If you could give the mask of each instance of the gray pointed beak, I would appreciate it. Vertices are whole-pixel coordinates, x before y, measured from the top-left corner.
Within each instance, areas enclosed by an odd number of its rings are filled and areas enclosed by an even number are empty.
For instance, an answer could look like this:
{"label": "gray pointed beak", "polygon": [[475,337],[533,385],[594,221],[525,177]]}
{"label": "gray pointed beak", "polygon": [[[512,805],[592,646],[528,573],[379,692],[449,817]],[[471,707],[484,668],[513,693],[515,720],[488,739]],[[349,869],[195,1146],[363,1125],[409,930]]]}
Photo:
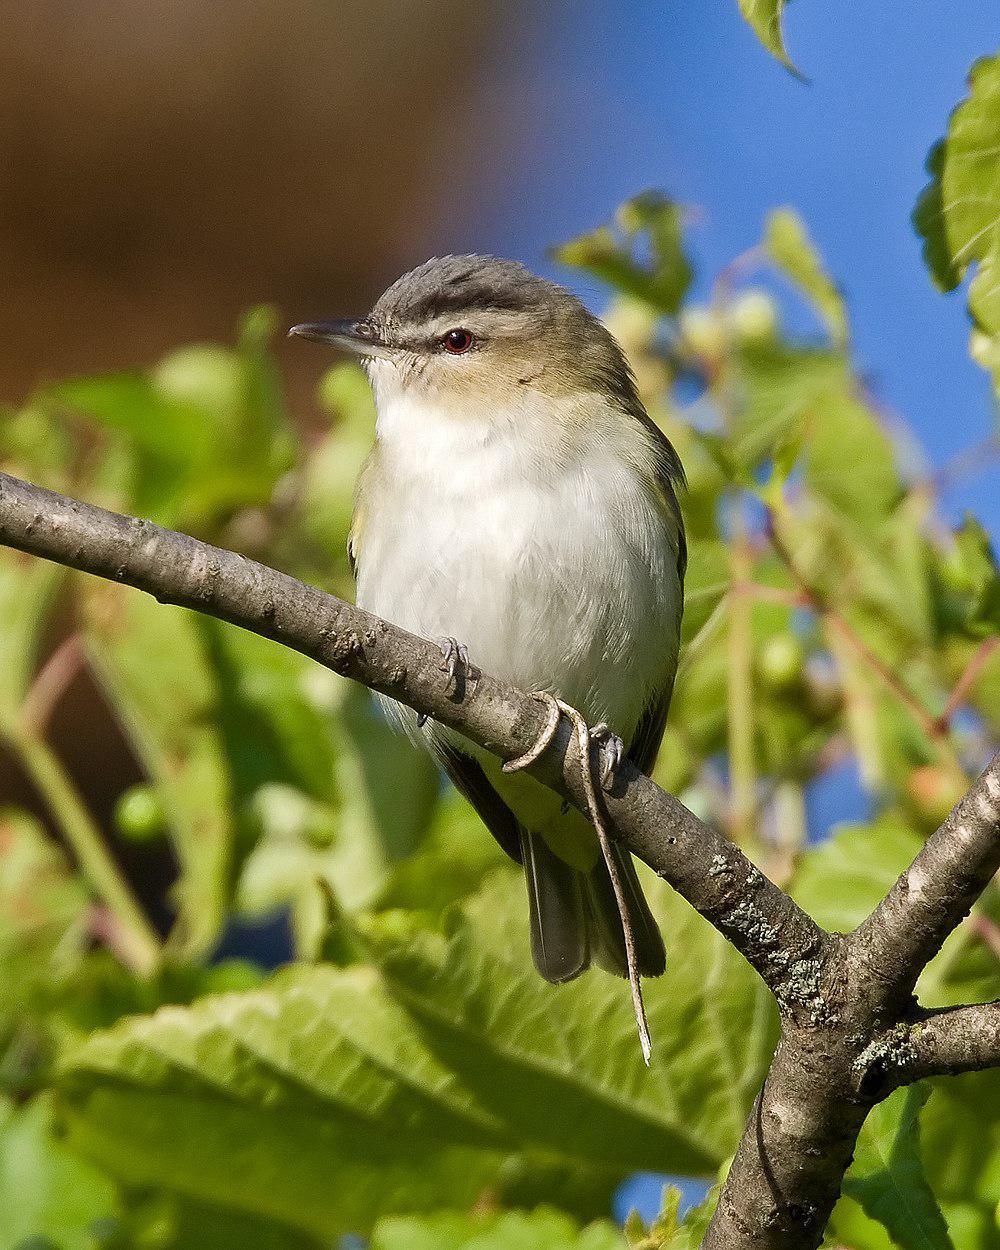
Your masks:
{"label": "gray pointed beak", "polygon": [[288,335],[323,343],[362,355],[373,356],[380,356],[388,354],[388,345],[382,341],[373,327],[363,320],[346,319],[335,321],[316,323],[301,323],[290,328]]}

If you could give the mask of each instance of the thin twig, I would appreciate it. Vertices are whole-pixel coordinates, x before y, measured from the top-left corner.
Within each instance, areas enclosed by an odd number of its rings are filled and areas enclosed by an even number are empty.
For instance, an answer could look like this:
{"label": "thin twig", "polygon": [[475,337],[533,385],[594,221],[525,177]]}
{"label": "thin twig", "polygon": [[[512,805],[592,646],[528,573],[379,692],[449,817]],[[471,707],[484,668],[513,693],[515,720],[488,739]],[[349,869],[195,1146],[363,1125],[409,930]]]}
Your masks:
{"label": "thin twig", "polygon": [[956,713],[963,703],[987,663],[1000,645],[1000,637],[992,635],[981,642],[967,664],[954,688],[938,721],[940,732],[946,732]]}
{"label": "thin twig", "polygon": [[19,719],[28,731],[38,734],[43,734],[57,705],[84,666],[85,656],[80,636],[74,633],[62,641],[37,674],[22,703]]}
{"label": "thin twig", "polygon": [[141,975],[151,975],[160,964],[161,952],[159,940],[123,873],[105,844],[101,834],[58,757],[42,739],[19,727],[6,733],[6,740],[24,767],[77,860],[84,878],[117,921],[119,950],[126,952],[125,962]]}

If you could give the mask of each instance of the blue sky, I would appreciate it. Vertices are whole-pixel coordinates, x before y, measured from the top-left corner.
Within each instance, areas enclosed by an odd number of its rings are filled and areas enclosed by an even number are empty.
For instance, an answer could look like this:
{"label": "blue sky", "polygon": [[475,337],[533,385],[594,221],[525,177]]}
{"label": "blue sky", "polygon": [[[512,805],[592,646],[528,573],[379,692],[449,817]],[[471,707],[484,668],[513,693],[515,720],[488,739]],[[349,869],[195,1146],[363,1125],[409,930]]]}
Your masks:
{"label": "blue sky", "polygon": [[[798,209],[849,301],[857,358],[883,401],[904,415],[937,465],[988,434],[996,421],[987,377],[968,357],[964,296],[937,293],[928,278],[909,216],[925,179],[924,164],[929,146],[943,133],[950,110],[964,96],[966,74],[973,60],[997,47],[997,12],[991,3],[943,6],[938,0],[831,5],[815,0],[796,0],[785,10],[788,50],[811,82],[804,86],[769,58],[738,15],[736,0],[581,1],[549,5],[526,34],[500,50],[483,94],[497,100],[512,82],[527,95],[513,117],[519,129],[505,165],[490,174],[487,200],[458,224],[451,213],[441,217],[441,248],[460,246],[509,254],[566,281],[545,258],[546,246],[605,220],[621,200],[648,186],[661,187],[698,211],[690,236],[704,285],[722,264],[757,241],[768,208],[788,203]],[[951,492],[947,508],[954,517],[971,507],[1000,539],[1000,493],[994,464],[975,481]],[[600,307],[600,291],[577,285],[588,301]]]}

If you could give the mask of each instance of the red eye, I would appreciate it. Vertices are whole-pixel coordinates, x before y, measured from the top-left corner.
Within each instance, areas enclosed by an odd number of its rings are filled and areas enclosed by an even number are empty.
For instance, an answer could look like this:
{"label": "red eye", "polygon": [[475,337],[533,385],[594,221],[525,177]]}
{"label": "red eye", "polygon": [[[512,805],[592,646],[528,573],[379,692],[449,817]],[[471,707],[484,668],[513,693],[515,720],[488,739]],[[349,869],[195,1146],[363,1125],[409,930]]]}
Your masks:
{"label": "red eye", "polygon": [[473,345],[475,340],[471,332],[463,328],[455,328],[443,335],[439,341],[446,351],[452,354],[462,354],[468,351]]}

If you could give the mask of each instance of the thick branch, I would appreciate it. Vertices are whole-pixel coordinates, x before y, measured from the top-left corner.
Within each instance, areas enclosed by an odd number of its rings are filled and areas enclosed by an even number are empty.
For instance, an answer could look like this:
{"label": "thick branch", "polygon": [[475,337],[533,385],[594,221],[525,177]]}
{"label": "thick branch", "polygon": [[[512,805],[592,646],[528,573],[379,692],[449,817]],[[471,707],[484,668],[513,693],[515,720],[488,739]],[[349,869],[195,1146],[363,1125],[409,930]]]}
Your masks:
{"label": "thick branch", "polygon": [[940,949],[946,937],[960,923],[1000,866],[1000,757],[999,753],[941,826],[868,919],[848,939],[849,961],[858,992],[865,997],[873,1015],[897,1014],[911,994],[922,970]]}
{"label": "thick branch", "polygon": [[[0,474],[0,543],[145,591],[159,599],[215,616],[286,645],[457,730],[507,760],[520,756],[534,744],[547,719],[541,703],[522,692],[487,675],[455,688],[442,669],[438,647],[338,599],[240,555],[142,521],[112,513]],[[813,920],[751,864],[736,847],[627,763],[604,802],[619,837],[732,942],[770,987],[788,1013],[814,1012],[830,938]],[[530,772],[586,810],[578,756],[567,725]]]}

